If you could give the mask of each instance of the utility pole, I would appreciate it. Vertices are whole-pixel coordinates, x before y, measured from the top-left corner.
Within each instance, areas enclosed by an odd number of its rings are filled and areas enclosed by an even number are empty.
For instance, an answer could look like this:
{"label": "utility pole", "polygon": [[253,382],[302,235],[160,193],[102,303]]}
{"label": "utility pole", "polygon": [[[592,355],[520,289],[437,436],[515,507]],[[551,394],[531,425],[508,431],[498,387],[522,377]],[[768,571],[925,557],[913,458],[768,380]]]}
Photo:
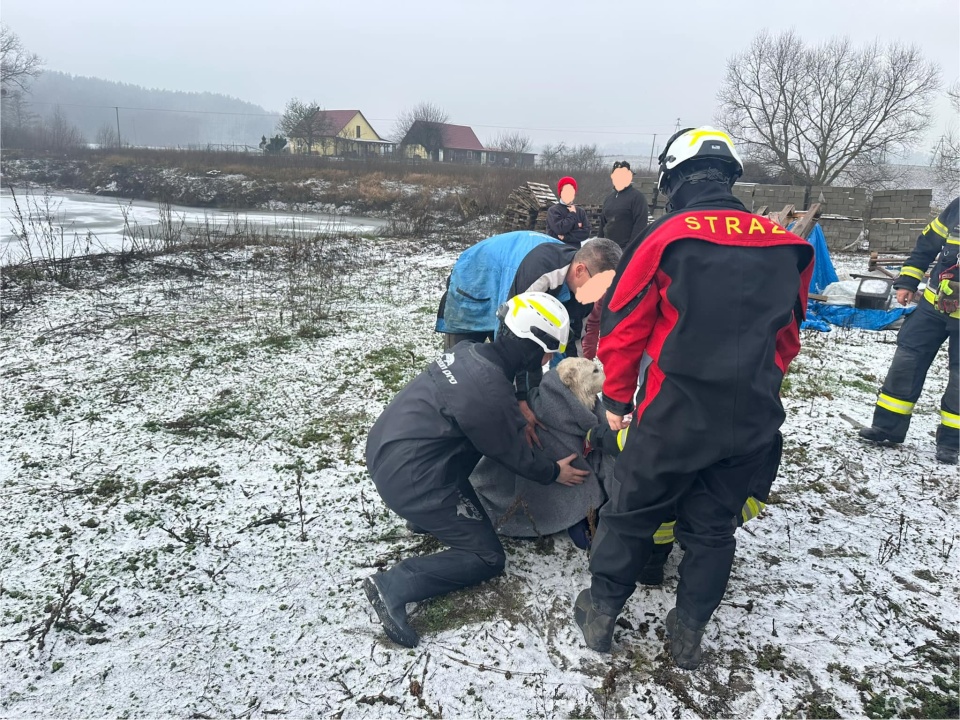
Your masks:
{"label": "utility pole", "polygon": [[119,106],[115,106],[116,116],[117,127],[118,143],[118,148],[122,147],[121,146],[120,131],[119,110]]}
{"label": "utility pole", "polygon": [[675,129],[675,132],[679,131],[680,127],[680,119],[678,116]]}
{"label": "utility pole", "polygon": [[652,164],[655,150],[657,134],[653,134],[653,139],[651,145],[650,157],[648,165],[648,171],[652,173]]}

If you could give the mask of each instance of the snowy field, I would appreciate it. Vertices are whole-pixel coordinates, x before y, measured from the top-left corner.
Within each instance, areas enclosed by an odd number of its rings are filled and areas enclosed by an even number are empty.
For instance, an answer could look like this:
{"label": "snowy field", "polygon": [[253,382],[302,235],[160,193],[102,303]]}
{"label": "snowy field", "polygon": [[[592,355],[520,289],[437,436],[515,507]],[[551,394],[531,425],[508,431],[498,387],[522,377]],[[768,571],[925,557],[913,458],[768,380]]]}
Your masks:
{"label": "snowy field", "polygon": [[[77,288],[43,293],[3,322],[0,344],[0,664],[0,713],[5,717],[176,717],[180,718],[437,717],[956,717],[958,624],[957,470],[935,465],[933,437],[947,374],[944,354],[933,365],[906,444],[894,450],[860,445],[850,420],[869,423],[876,391],[894,351],[895,333],[837,330],[810,334],[786,384],[785,462],[767,513],[743,527],[728,593],[704,639],[705,662],[698,672],[676,670],[664,649],[663,616],[673,605],[679,549],[672,555],[664,588],[639,588],[626,607],[611,657],[587,651],[572,620],[572,600],[588,582],[587,559],[563,534],[532,541],[507,541],[507,572],[493,582],[417,607],[413,623],[424,639],[415,651],[389,643],[360,589],[362,578],[402,557],[435,549],[384,508],[362,465],[366,430],[392,395],[440,351],[432,323],[442,284],[457,253],[440,242],[307,242],[161,257],[120,266],[96,261],[71,276]],[[837,259],[840,271],[866,270],[861,257]]]}

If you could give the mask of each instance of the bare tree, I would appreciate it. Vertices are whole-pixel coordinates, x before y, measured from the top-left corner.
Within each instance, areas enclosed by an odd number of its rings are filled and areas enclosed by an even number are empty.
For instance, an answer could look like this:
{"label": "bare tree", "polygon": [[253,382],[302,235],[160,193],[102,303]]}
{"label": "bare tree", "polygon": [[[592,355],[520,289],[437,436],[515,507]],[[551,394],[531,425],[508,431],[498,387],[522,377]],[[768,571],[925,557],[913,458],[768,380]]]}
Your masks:
{"label": "bare tree", "polygon": [[54,108],[54,113],[44,122],[41,135],[41,144],[44,149],[60,152],[76,148],[84,144],[84,139],[82,133],[77,127],[70,123],[59,104]]}
{"label": "bare tree", "polygon": [[960,129],[957,118],[960,114],[960,81],[955,81],[948,91],[953,113],[945,132],[941,137],[934,151],[932,164],[940,182],[949,186],[955,190],[960,184]]}
{"label": "bare tree", "polygon": [[39,56],[26,50],[17,35],[6,24],[0,24],[0,86],[3,96],[17,87],[21,91],[25,91],[30,81],[41,73],[43,63]]}
{"label": "bare tree", "polygon": [[402,111],[398,116],[393,131],[393,140],[403,147],[417,145],[421,145],[434,160],[439,159],[439,151],[443,145],[443,125],[448,122],[449,118],[446,112],[437,105],[425,101],[421,101],[411,109]]}
{"label": "bare tree", "polygon": [[564,167],[564,163],[567,150],[565,143],[560,142],[555,145],[548,144],[543,146],[539,155],[540,161],[540,165],[544,168],[550,170],[555,170]]}
{"label": "bare tree", "polygon": [[929,102],[940,84],[940,68],[923,57],[919,48],[896,43],[883,46],[877,43],[856,48],[847,38],[835,39],[818,46],[806,46],[793,30],[774,37],[765,31],[756,37],[749,49],[729,59],[725,79],[718,96],[721,105],[717,121],[734,136],[746,156],[784,174],[799,185],[827,185],[846,175],[854,175],[865,167],[881,165],[915,144],[930,124]]}
{"label": "bare tree", "polygon": [[110,123],[103,123],[98,129],[95,138],[95,144],[101,149],[115,147],[119,145],[115,127]]}
{"label": "bare tree", "polygon": [[285,110],[278,123],[279,134],[297,142],[295,144],[305,148],[305,152],[309,153],[313,152],[314,144],[320,143],[324,151],[334,132],[329,117],[316,101],[305,103],[293,97],[287,104]]}
{"label": "bare tree", "polygon": [[499,132],[490,142],[489,148],[498,150],[511,156],[511,164],[518,167],[521,163],[523,154],[530,153],[532,149],[532,141],[528,136],[519,131],[512,132]]}

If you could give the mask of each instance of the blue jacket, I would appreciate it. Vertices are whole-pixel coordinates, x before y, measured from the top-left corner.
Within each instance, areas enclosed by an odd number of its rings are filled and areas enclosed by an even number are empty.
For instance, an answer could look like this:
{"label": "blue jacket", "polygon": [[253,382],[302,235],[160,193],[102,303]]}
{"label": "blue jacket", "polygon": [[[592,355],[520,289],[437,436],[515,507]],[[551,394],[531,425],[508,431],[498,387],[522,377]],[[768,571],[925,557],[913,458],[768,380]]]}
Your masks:
{"label": "blue jacket", "polygon": [[[453,333],[494,332],[498,325],[496,314],[497,308],[514,294],[534,290],[549,293],[566,305],[572,298],[565,281],[565,275],[576,249],[546,235],[530,231],[516,231],[487,238],[463,252],[458,259],[448,281],[448,287],[440,306],[436,326],[438,332]],[[537,247],[549,244],[556,247],[543,248],[541,252],[531,253]]]}

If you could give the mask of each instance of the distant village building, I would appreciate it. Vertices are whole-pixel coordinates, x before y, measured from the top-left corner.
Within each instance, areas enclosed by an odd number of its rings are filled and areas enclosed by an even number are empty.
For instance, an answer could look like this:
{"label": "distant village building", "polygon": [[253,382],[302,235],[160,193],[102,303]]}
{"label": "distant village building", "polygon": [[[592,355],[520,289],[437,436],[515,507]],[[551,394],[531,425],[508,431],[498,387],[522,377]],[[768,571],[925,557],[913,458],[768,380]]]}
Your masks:
{"label": "distant village building", "polygon": [[324,112],[327,133],[322,137],[317,139],[308,151],[303,140],[292,138],[290,142],[290,151],[297,153],[311,153],[329,156],[358,157],[380,156],[392,153],[395,144],[380,136],[359,110],[332,110]]}
{"label": "distant village building", "polygon": [[427,122],[418,120],[413,123],[400,144],[405,157],[442,162],[465,164],[485,164],[501,166],[533,167],[536,155],[532,153],[519,153],[484,147],[470,126]]}

